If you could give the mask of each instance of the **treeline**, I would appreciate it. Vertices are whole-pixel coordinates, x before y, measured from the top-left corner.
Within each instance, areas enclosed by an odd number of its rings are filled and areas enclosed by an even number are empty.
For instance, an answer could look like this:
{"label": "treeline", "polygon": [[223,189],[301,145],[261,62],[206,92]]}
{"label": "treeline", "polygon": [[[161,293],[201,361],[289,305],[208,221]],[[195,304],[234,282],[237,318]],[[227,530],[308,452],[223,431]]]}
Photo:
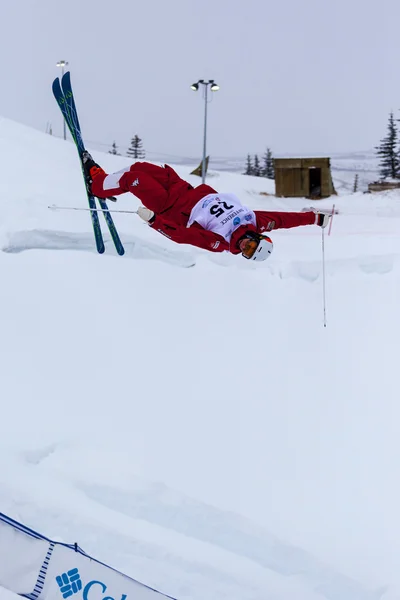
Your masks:
{"label": "treeline", "polygon": [[[244,174],[259,177],[264,177],[272,180],[275,178],[274,165],[274,161],[271,149],[267,147],[265,154],[260,158],[257,154],[253,155],[248,154]],[[145,151],[143,145],[143,141],[136,133],[131,139],[130,145],[126,153],[127,156],[135,160],[145,159]],[[115,141],[114,141],[111,148],[109,151],[110,154],[122,156],[121,154]]]}
{"label": "treeline", "polygon": [[275,179],[274,162],[271,149],[267,148],[266,152],[260,159],[257,154],[253,156],[249,154],[247,156],[247,160],[245,169],[244,174],[249,175],[260,177],[265,177],[269,179]]}
{"label": "treeline", "polygon": [[400,179],[400,156],[399,133],[396,123],[400,120],[395,120],[393,112],[390,111],[388,123],[388,131],[386,136],[381,140],[380,145],[375,148],[377,154],[380,159],[379,168],[380,177],[383,179]]}
{"label": "treeline", "polygon": [[[143,147],[143,141],[136,133],[131,140],[130,145],[126,153],[127,156],[134,159],[145,159],[145,151]],[[114,141],[112,145],[112,149],[108,153],[115,155],[122,155],[118,152],[118,148],[115,141]]]}

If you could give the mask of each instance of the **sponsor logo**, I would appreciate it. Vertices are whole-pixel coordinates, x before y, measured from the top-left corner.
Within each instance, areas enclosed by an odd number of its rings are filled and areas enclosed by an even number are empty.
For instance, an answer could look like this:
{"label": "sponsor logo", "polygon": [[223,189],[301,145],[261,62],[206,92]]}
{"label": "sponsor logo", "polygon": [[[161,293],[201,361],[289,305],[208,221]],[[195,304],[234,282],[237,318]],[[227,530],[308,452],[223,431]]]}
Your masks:
{"label": "sponsor logo", "polygon": [[245,220],[248,221],[252,221],[252,216],[251,214],[247,214],[246,216],[245,214]]}
{"label": "sponsor logo", "polygon": [[[221,225],[224,225],[230,221],[231,220],[236,218],[239,214],[244,212],[244,208],[240,208],[239,210],[234,211],[222,220],[221,221]],[[240,223],[240,219],[239,217],[239,221]]]}
{"label": "sponsor logo", "polygon": [[214,199],[211,198],[207,199],[203,202],[202,207],[202,208],[206,208],[213,200]]}
{"label": "sponsor logo", "polygon": [[211,248],[216,249],[219,247],[220,243],[220,241],[217,241],[211,244]]}
{"label": "sponsor logo", "polygon": [[[77,568],[75,568],[61,574],[55,578],[63,598],[66,599],[76,594],[82,590],[82,596],[83,600],[97,600],[99,597],[99,591],[98,586],[100,586],[100,594],[104,595],[107,589],[107,585],[100,581],[94,580],[89,581],[84,587],[81,577]],[[106,596],[102,596],[101,600],[116,600],[112,597],[108,595]],[[121,600],[125,600],[128,598],[126,594],[121,594]]]}
{"label": "sponsor logo", "polygon": [[132,183],[131,185],[134,186],[138,186],[139,184],[139,180],[137,177]]}
{"label": "sponsor logo", "polygon": [[236,226],[238,226],[239,225],[241,221],[240,217],[235,217],[233,221],[233,225]]}
{"label": "sponsor logo", "polygon": [[68,598],[73,595],[79,592],[82,588],[82,583],[77,567],[64,573],[56,577],[56,580],[61,592],[64,599]]}

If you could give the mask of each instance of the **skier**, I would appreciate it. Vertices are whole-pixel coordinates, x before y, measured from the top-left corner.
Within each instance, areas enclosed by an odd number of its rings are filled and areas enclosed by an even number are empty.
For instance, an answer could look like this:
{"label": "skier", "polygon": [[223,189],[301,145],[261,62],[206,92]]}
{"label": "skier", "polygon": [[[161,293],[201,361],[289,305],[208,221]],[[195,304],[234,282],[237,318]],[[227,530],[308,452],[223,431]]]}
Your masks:
{"label": "skier", "polygon": [[145,205],[138,208],[137,214],[154,229],[177,243],[190,244],[214,252],[228,251],[233,254],[241,254],[244,258],[258,261],[265,260],[272,253],[273,243],[266,233],[276,229],[285,229],[314,224],[325,228],[331,216],[309,208],[306,212],[285,212],[253,211],[242,205],[238,197],[230,193],[219,193],[207,184],[201,184],[195,188],[183,179],[168,165],[162,167],[146,162],[137,162],[127,168],[108,175],[93,159],[86,150],[82,155],[84,173],[89,193],[100,198],[107,198],[128,192],[133,194]]}

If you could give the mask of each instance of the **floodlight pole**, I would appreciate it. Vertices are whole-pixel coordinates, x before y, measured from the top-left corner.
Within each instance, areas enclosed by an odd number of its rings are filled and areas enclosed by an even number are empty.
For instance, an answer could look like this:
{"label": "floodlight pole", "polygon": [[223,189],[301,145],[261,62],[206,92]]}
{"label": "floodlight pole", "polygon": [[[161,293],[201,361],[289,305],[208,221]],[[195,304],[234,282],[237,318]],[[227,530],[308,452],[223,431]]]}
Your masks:
{"label": "floodlight pole", "polygon": [[205,81],[203,80],[197,80],[199,82],[192,84],[191,88],[195,91],[198,91],[200,85],[204,86],[204,99],[205,103],[204,114],[204,122],[203,145],[202,172],[202,183],[205,184],[206,172],[206,156],[207,134],[207,116],[208,94],[208,86],[210,86],[211,91],[218,91],[219,87],[214,80]]}
{"label": "floodlight pole", "polygon": [[204,87],[204,98],[205,102],[204,119],[204,124],[203,145],[203,149],[202,172],[202,181],[203,185],[205,183],[206,173],[206,151],[207,129],[207,103],[208,105],[207,99],[208,85],[207,83]]}

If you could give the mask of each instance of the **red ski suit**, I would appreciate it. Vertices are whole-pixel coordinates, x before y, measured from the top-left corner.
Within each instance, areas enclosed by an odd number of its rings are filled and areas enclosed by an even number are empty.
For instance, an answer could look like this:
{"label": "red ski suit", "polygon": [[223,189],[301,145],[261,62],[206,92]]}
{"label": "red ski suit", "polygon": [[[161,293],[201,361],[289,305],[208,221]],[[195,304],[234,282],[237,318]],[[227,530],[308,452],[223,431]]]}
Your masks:
{"label": "red ski suit", "polygon": [[205,229],[195,221],[188,229],[187,225],[192,208],[204,197],[211,193],[219,193],[207,184],[201,184],[195,188],[187,182],[180,178],[176,172],[169,166],[162,167],[145,162],[136,162],[127,171],[109,176],[103,172],[98,173],[94,178],[91,188],[94,195],[100,198],[130,192],[140,199],[143,205],[155,213],[155,217],[150,226],[177,243],[184,244],[190,244],[210,251],[217,252],[229,251],[234,254],[240,253],[237,243],[247,230],[255,230],[260,233],[280,228],[284,229],[315,224],[316,215],[312,212],[279,212],[255,211],[257,227],[250,224],[241,226],[233,232],[230,242],[226,241],[223,237],[211,231]]}

